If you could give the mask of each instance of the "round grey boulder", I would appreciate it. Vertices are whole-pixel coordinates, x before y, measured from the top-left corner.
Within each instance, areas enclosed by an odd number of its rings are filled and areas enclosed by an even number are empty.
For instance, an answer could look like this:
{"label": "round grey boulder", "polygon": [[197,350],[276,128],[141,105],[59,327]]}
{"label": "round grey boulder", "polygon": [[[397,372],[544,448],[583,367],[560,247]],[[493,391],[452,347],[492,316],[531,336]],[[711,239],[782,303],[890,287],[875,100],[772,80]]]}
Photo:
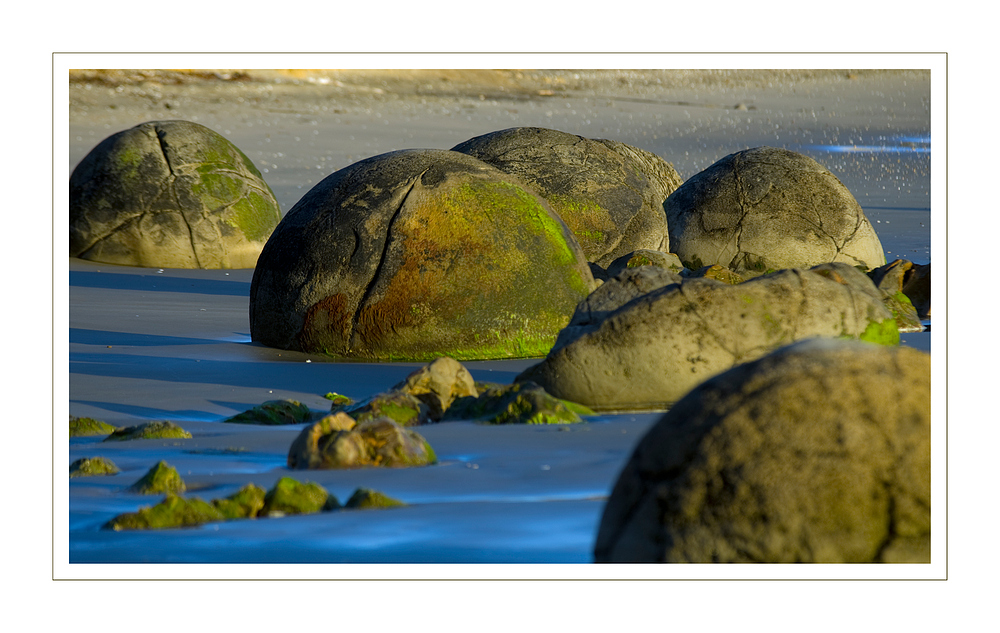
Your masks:
{"label": "round grey boulder", "polygon": [[460,360],[545,356],[577,305],[595,286],[587,262],[573,236],[547,204],[518,180],[466,154],[442,150],[403,150],[370,158],[340,170],[320,182],[287,213],[261,253],[250,288],[250,325],[252,340],[269,346],[350,358],[381,360],[431,360],[444,355]]}
{"label": "round grey boulder", "polygon": [[860,206],[847,188],[829,171],[813,159],[795,152],[771,147],[759,147],[730,154],[688,180],[664,201],[671,249],[689,269],[695,270],[707,265],[718,264],[741,274],[757,274],[791,267],[807,267],[827,262],[843,262],[869,270],[885,264],[885,256],[879,239]]}
{"label": "round grey boulder", "polygon": [[930,563],[930,356],[911,348],[881,346],[851,341],[816,339],[790,345],[754,362],[738,366],[703,383],[674,406],[643,436],[617,480],[602,516],[595,547],[596,562],[716,563],[721,562]]}
{"label": "round grey boulder", "polygon": [[590,262],[606,267],[617,258],[641,248],[666,252],[669,246],[662,203],[683,181],[672,165],[656,155],[617,141],[587,138],[547,128],[521,127],[498,131],[474,138],[455,146],[452,150],[469,154],[521,179],[543,197],[570,228]]}
{"label": "round grey boulder", "polygon": [[[865,274],[846,264],[826,264],[809,269],[788,269],[733,285],[709,278],[685,278],[674,284],[666,270],[659,277],[637,278],[616,291],[610,281],[592,294],[601,298],[585,302],[545,359],[521,373],[515,381],[533,381],[555,397],[579,403],[598,411],[663,409],[675,402],[702,381],[737,364],[753,360],[791,342],[813,337],[845,337],[891,345],[899,343],[896,321],[884,304],[882,294]],[[661,287],[628,300],[641,285]],[[615,310],[617,301],[627,301]]]}
{"label": "round grey boulder", "polygon": [[112,135],[95,147],[75,168],[70,179],[70,256],[112,264],[167,268],[251,268],[281,216],[277,200],[253,163],[227,139],[202,125],[185,121],[152,121]]}

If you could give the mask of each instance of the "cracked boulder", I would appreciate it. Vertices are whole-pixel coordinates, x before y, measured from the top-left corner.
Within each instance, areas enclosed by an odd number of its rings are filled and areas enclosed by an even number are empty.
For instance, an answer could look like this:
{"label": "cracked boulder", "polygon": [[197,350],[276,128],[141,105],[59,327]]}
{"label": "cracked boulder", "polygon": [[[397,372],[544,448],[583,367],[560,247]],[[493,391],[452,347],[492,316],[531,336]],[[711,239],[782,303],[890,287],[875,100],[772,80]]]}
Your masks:
{"label": "cracked boulder", "polygon": [[595,546],[596,562],[721,562],[930,563],[930,355],[909,348],[876,346],[852,341],[816,339],[788,346],[754,362],[738,366],[700,385],[672,408],[642,438],[619,476],[603,512]]}
{"label": "cracked boulder", "polygon": [[118,265],[188,269],[253,268],[260,251],[281,217],[278,203],[256,167],[238,148],[216,132],[195,123],[179,121],[151,121],[115,134],[102,141],[75,168],[70,179],[70,256]]}
{"label": "cracked boulder", "polygon": [[290,446],[286,464],[291,469],[330,469],[372,467],[385,467],[398,468],[429,465],[438,462],[433,449],[422,436],[386,417],[367,419],[357,423],[346,413],[340,412],[328,416],[303,430]]}
{"label": "cracked boulder", "polygon": [[442,150],[401,150],[360,161],[325,178],[303,197],[282,220],[258,259],[250,290],[250,325],[252,340],[272,347],[371,360],[432,360],[443,355],[462,360],[544,356],[578,304],[592,289],[595,283],[577,241],[547,203],[514,178],[466,154]]}
{"label": "cracked boulder", "polygon": [[573,232],[589,261],[606,268],[616,259],[639,249],[667,252],[669,245],[662,203],[683,181],[671,164],[649,152],[613,140],[589,139],[552,129],[521,127],[488,133],[459,144],[453,150],[471,155],[523,180],[545,199]]}
{"label": "cracked boulder", "polygon": [[885,256],[879,239],[860,206],[847,188],[829,171],[813,159],[791,151],[768,147],[758,147],[729,155],[688,180],[668,197],[664,203],[671,247],[687,268],[694,270],[715,264],[728,268],[739,274],[757,274],[785,268],[807,267],[826,262],[843,262],[869,270],[885,264]]}
{"label": "cracked boulder", "polygon": [[[809,269],[787,269],[734,285],[707,278],[683,278],[674,284],[665,270],[661,278],[640,281],[653,289],[641,295],[642,286],[628,281],[615,291],[610,281],[594,292],[608,295],[586,301],[546,358],[518,375],[516,382],[533,381],[558,398],[580,403],[598,411],[652,409],[670,406],[703,380],[738,364],[751,361],[791,342],[812,337],[844,337],[891,345],[898,345],[899,337],[895,320],[883,302],[882,294],[865,274],[846,264],[826,264]],[[628,272],[643,275],[645,267]]]}

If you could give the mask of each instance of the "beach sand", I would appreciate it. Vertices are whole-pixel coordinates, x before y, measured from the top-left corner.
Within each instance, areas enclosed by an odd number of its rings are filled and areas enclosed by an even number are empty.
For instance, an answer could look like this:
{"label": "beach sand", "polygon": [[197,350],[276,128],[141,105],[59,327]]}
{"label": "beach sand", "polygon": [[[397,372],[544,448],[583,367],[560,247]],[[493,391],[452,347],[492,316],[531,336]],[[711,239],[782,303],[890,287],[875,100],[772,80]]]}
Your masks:
{"label": "beach sand", "polygon": [[[68,553],[72,576],[101,577],[107,572],[88,563],[590,563],[600,512],[622,465],[659,412],[599,416],[577,426],[491,427],[464,422],[418,427],[437,452],[440,465],[406,470],[290,471],[284,466],[288,447],[303,425],[280,428],[222,424],[220,420],[271,399],[293,398],[320,412],[330,406],[322,395],[332,391],[359,398],[390,388],[420,363],[332,363],[319,356],[268,348],[249,342],[248,297],[252,270],[168,270],[121,267],[69,258],[69,413],[122,426],[166,418],[194,434],[189,440],[101,443],[100,438],[65,438],[56,419],[56,472],[80,457],[105,456],[123,471],[112,477],[75,478],[68,483]],[[517,126],[548,127],[589,137],[614,139],[661,155],[686,179],[731,152],[767,144],[809,154],[830,169],[855,195],[878,232],[888,258],[930,262],[930,76],[923,71],[240,71],[199,72],[75,71],[70,86],[70,170],[106,136],[149,120],[184,119],[207,125],[235,143],[256,163],[285,212],[320,179],[360,159],[400,148],[448,148],[483,133]],[[160,459],[177,468],[192,495],[208,500],[226,496],[250,481],[268,490],[282,475],[320,483],[343,503],[357,487],[374,488],[408,503],[409,507],[206,524],[197,528],[141,532],[114,532],[99,529],[108,519],[160,500],[124,491]],[[477,380],[508,383],[534,359],[465,363]],[[113,573],[131,577],[160,577],[164,568],[135,566]],[[903,343],[929,352],[931,333],[903,335]],[[324,575],[380,573],[349,567],[324,569]],[[293,578],[316,573],[299,568],[286,572]],[[254,572],[268,578],[275,570]]]}

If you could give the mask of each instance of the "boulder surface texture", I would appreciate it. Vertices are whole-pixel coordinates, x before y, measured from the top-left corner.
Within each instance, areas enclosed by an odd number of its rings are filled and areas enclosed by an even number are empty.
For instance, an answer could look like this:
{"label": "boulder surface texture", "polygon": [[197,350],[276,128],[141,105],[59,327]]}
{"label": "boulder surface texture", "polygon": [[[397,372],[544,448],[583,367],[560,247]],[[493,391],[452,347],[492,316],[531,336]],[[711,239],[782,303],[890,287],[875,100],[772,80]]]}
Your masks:
{"label": "boulder surface texture", "polygon": [[73,171],[70,180],[70,256],[119,265],[172,268],[253,268],[260,252],[281,217],[277,200],[255,166],[239,149],[215,131],[188,121],[153,121],[109,136],[88,154]]}
{"label": "boulder surface texture", "polygon": [[930,356],[914,349],[817,338],[792,345],[759,360],[736,367],[700,385],[660,419],[640,441],[616,483],[603,514],[595,547],[596,562],[919,562],[930,563]]}
{"label": "boulder surface texture", "polygon": [[612,140],[590,139],[552,129],[522,127],[498,131],[471,139],[456,146],[453,150],[471,155],[521,179],[544,198],[571,229],[590,262],[606,267],[617,258],[641,248],[667,252],[669,247],[662,203],[683,181],[671,164],[649,152]]}
{"label": "boulder surface texture", "polygon": [[[900,340],[895,321],[883,302],[881,293],[864,273],[847,264],[827,264],[804,270],[791,268],[734,285],[707,278],[689,278],[629,299],[642,285],[624,284],[616,290],[610,281],[593,294],[601,293],[600,300],[584,302],[568,330],[544,360],[521,373],[516,382],[533,381],[554,396],[600,410],[656,409],[670,405],[708,377],[766,354],[786,344],[809,337],[848,337],[895,345]],[[651,287],[669,280],[670,273],[663,270],[657,278],[637,268],[635,281]],[[628,301],[614,310],[614,300]]]}
{"label": "boulder surface texture", "polygon": [[343,169],[322,180],[286,214],[260,255],[249,292],[251,339],[272,347],[372,360],[431,360],[444,354],[462,360],[543,356],[579,302],[595,285],[586,260],[568,229],[542,199],[510,176],[468,155],[442,150],[403,150],[370,158]]}
{"label": "boulder surface texture", "polygon": [[829,171],[813,159],[795,152],[771,147],[759,147],[730,154],[689,179],[664,201],[671,250],[692,270],[717,263],[738,273],[759,273],[786,268],[811,266],[827,262],[844,262],[872,269],[885,264],[885,255],[874,229],[850,191]]}

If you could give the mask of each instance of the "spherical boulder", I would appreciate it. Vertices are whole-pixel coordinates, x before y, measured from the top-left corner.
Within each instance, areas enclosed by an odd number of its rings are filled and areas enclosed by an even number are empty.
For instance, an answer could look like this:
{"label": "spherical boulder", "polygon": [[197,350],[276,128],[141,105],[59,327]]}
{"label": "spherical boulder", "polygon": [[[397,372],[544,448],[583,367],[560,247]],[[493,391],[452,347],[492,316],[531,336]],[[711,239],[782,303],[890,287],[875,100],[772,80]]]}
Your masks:
{"label": "spherical boulder", "polygon": [[444,354],[459,360],[544,356],[576,306],[595,286],[587,262],[571,233],[544,201],[516,179],[466,154],[442,150],[401,150],[360,161],[329,176],[314,187],[285,216],[261,253],[250,288],[250,325],[252,340],[269,346],[344,357],[380,360],[432,360]]}
{"label": "spherical boulder", "polygon": [[202,125],[186,121],[154,121],[114,134],[97,145],[75,168],[70,179],[70,256],[119,265],[172,268],[253,268],[266,240],[280,220],[280,210],[273,193],[251,161],[227,139]]}
{"label": "spherical boulder", "polygon": [[612,140],[590,139],[556,130],[532,127],[522,127],[498,131],[474,138],[455,146],[453,150],[469,154],[523,180],[545,199],[572,230],[589,261],[604,267],[625,254],[642,249],[668,252],[668,240],[662,203],[683,181],[671,164],[649,152]]}
{"label": "spherical boulder", "polygon": [[754,362],[738,366],[701,384],[673,407],[643,436],[621,473],[606,504],[595,545],[596,562],[869,562],[930,562],[930,356],[914,349],[826,339],[816,339],[790,345]]}
{"label": "spherical boulder", "polygon": [[717,263],[738,273],[760,274],[769,270],[811,266],[828,262],[842,262],[871,269],[885,264],[885,255],[874,229],[850,191],[828,170],[811,158],[785,149],[759,147],[730,154],[689,179],[666,199],[664,205],[671,249],[692,270]]}
{"label": "spherical boulder", "polygon": [[[737,364],[753,360],[791,342],[813,337],[847,337],[890,345],[900,342],[896,322],[883,301],[883,295],[866,275],[848,264],[830,263],[807,269],[786,269],[734,285],[709,278],[684,278],[674,284],[667,270],[656,276],[644,272],[624,273],[594,292],[582,305],[545,359],[521,373],[515,382],[533,381],[556,397],[585,405],[595,410],[650,410],[669,406],[702,381]],[[637,296],[645,288],[654,288]]]}

